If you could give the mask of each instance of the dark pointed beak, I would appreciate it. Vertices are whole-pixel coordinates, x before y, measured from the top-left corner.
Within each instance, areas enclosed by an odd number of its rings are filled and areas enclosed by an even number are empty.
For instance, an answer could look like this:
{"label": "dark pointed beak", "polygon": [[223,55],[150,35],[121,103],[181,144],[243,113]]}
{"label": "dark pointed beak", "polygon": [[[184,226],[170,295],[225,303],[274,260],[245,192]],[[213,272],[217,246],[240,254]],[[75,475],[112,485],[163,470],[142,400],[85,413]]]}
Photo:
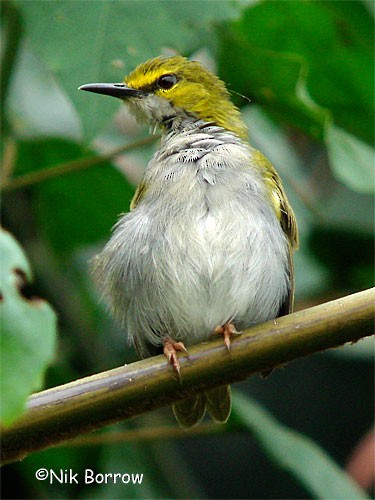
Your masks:
{"label": "dark pointed beak", "polygon": [[129,97],[136,97],[141,98],[148,94],[141,90],[131,88],[127,86],[123,83],[94,83],[92,84],[86,84],[79,87],[79,90],[83,90],[100,94],[108,95],[122,99],[125,99]]}

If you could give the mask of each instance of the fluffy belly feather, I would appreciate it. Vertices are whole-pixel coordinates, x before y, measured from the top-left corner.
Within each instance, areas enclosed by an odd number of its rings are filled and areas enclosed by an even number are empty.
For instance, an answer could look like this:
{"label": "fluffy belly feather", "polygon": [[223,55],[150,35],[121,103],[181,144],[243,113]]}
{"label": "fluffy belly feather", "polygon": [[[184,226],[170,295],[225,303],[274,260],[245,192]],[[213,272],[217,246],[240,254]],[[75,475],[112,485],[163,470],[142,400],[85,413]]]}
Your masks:
{"label": "fluffy belly feather", "polygon": [[131,340],[136,340],[138,349],[146,355],[146,344],[161,345],[163,337],[170,336],[177,340],[182,340],[187,346],[207,339],[216,326],[232,320],[239,329],[276,317],[281,304],[288,292],[287,243],[278,222],[271,212],[258,211],[255,205],[251,210],[240,205],[222,207],[218,205],[207,210],[188,210],[173,217],[167,217],[156,210],[150,212],[142,207],[124,216],[119,222],[111,239],[98,259],[97,269],[114,314],[121,320]]}

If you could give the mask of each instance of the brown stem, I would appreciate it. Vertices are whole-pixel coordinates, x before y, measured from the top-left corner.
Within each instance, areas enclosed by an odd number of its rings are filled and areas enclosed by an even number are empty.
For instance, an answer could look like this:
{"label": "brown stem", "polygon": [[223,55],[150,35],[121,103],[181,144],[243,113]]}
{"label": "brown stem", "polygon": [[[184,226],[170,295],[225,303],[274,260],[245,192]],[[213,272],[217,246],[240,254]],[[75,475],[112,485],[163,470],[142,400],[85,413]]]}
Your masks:
{"label": "brown stem", "polygon": [[156,141],[157,136],[149,136],[129,144],[121,147],[101,156],[92,156],[62,163],[53,167],[35,171],[9,180],[3,183],[1,190],[6,191],[13,190],[39,183],[68,173],[93,167],[110,160],[114,157],[118,155]]}

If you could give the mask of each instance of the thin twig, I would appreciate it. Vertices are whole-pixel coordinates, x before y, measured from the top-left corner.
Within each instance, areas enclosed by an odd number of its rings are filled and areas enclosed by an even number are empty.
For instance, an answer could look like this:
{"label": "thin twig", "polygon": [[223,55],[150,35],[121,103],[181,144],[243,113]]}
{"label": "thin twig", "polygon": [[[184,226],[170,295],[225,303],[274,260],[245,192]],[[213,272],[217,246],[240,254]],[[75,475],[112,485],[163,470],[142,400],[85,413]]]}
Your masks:
{"label": "thin twig", "polygon": [[117,148],[106,154],[99,156],[91,156],[86,158],[82,158],[62,163],[53,167],[35,171],[9,180],[3,184],[1,189],[4,191],[14,190],[19,188],[33,185],[65,174],[99,165],[108,161],[118,155],[140,147],[153,142],[157,139],[158,136],[147,136],[147,137],[139,140],[127,145]]}
{"label": "thin twig", "polygon": [[0,173],[0,184],[6,184],[13,173],[16,161],[18,149],[17,143],[13,137],[10,136],[6,138],[4,146],[4,151],[2,161],[2,167]]}

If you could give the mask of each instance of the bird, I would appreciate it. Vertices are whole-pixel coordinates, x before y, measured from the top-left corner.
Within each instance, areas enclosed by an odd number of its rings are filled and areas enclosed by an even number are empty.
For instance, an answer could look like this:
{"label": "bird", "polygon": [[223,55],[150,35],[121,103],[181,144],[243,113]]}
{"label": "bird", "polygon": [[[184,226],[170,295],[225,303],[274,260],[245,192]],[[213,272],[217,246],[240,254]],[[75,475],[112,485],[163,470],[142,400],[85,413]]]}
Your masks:
{"label": "bird", "polygon": [[[247,128],[223,81],[200,63],[180,55],[156,57],[138,65],[121,83],[96,83],[83,85],[78,89],[120,98],[140,123],[145,123],[161,133],[160,144],[147,166],[142,180],[138,186],[128,212],[119,219],[108,242],[94,260],[94,274],[108,302],[113,315],[121,324],[141,357],[147,357],[163,352],[172,369],[180,374],[179,352],[188,352],[189,346],[206,341],[213,335],[223,334],[225,347],[229,350],[232,337],[248,327],[290,313],[293,306],[294,285],[293,252],[298,246],[298,232],[295,216],[286,196],[280,177],[268,159],[249,144]],[[174,416],[182,427],[188,428],[200,423],[207,411],[216,423],[226,423],[231,411],[231,393],[228,384],[189,397],[173,405]]]}

